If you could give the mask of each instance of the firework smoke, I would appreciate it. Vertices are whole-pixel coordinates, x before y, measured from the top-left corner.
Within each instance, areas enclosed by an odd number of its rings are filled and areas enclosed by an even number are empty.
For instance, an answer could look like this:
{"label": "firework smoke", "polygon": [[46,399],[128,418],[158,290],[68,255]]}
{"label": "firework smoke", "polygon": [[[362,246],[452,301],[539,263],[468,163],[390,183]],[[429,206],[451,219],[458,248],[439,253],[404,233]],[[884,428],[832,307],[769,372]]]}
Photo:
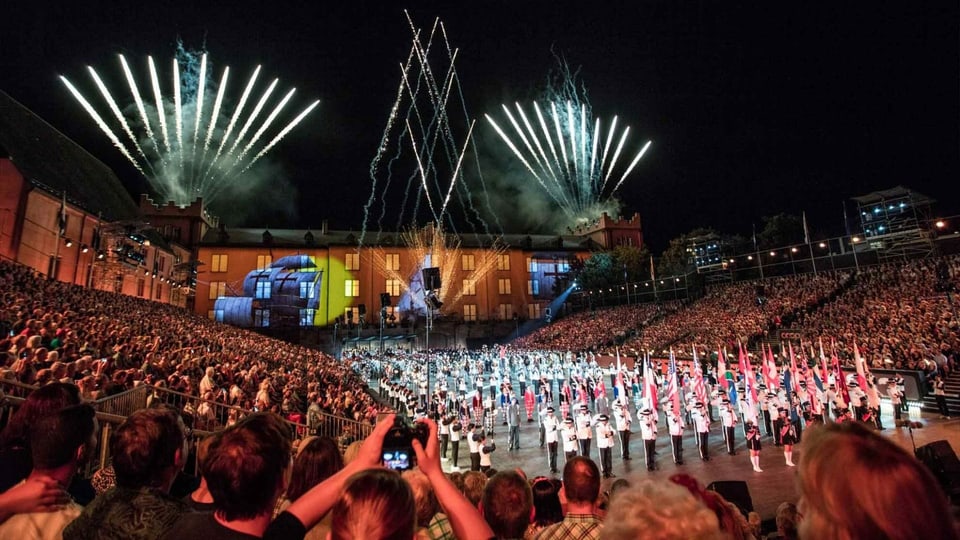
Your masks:
{"label": "firework smoke", "polygon": [[[59,78],[101,130],[128,161],[145,176],[162,200],[185,206],[201,196],[208,206],[227,192],[251,192],[266,175],[254,173],[250,170],[318,105],[318,100],[310,104],[268,139],[264,139],[293,96],[295,89],[289,90],[263,121],[258,123],[260,112],[268,105],[279,80],[274,80],[262,94],[253,110],[244,118],[244,111],[249,97],[254,92],[261,67],[257,66],[245,87],[236,108],[230,113],[227,95],[230,67],[224,68],[218,82],[214,80],[207,54],[188,51],[180,44],[172,63],[172,93],[164,95],[160,75],[152,57],[146,58],[153,104],[144,101],[134,72],[123,55],[118,57],[133,102],[128,117],[93,67],[88,67],[89,74],[116,122],[112,126],[65,76]],[[235,126],[239,121],[243,126],[234,136]],[[116,125],[125,136],[126,142],[117,132]],[[247,134],[252,129],[254,134],[247,140]]]}
{"label": "firework smoke", "polygon": [[548,85],[545,99],[525,108],[518,102],[513,107],[501,105],[503,116],[499,121],[489,114],[484,117],[502,141],[524,167],[528,179],[532,179],[554,207],[560,209],[569,225],[594,219],[602,212],[620,206],[614,196],[650,147],[652,141],[647,141],[626,166],[620,159],[629,139],[630,127],[618,128],[618,117],[608,123],[594,116],[584,89],[576,81],[576,75],[561,61],[560,73]]}

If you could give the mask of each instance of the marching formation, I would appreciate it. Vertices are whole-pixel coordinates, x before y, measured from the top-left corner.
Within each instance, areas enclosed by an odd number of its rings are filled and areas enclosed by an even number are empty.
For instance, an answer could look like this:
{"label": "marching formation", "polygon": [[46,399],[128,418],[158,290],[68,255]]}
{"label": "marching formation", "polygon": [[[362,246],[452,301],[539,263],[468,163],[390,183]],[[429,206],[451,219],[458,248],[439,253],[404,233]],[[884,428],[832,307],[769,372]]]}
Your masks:
{"label": "marching formation", "polygon": [[[495,349],[394,353],[381,358],[380,394],[399,412],[417,418],[429,416],[439,421],[442,458],[456,471],[461,469],[460,440],[467,439],[472,471],[491,468],[491,454],[498,448],[492,439],[501,428],[506,430],[508,453],[533,444],[546,449],[546,470],[556,475],[564,463],[577,455],[596,460],[603,477],[612,478],[614,453],[623,461],[631,460],[631,435],[639,430],[646,470],[658,469],[657,441],[661,431],[668,436],[671,458],[675,465],[684,465],[684,436],[692,432],[700,460],[709,462],[711,433],[719,431],[728,454],[734,456],[740,444],[747,447],[753,472],[761,473],[760,456],[764,441],[782,450],[786,466],[794,466],[793,449],[807,426],[815,423],[857,421],[881,430],[880,395],[888,396],[897,421],[905,409],[903,377],[876,379],[856,349],[854,373],[844,374],[835,355],[828,359],[821,342],[818,348],[789,345],[778,355],[764,345],[755,356],[738,346],[736,357],[719,347],[714,355],[693,349],[692,360],[678,360],[671,351],[667,359],[621,357],[618,350],[613,358],[588,354],[502,347]],[[520,425],[535,422],[539,429],[538,441],[520,441]]]}

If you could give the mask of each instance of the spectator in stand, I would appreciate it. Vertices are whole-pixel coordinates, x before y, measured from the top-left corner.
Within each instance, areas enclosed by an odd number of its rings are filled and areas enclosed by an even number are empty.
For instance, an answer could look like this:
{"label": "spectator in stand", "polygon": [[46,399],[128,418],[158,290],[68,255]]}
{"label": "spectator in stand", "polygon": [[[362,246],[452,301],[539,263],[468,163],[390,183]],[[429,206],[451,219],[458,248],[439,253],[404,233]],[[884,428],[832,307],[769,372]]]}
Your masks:
{"label": "spectator in stand", "polygon": [[559,496],[559,490],[561,485],[559,480],[545,477],[538,477],[533,480],[531,487],[533,502],[533,518],[525,533],[523,538],[532,539],[543,529],[563,520],[563,513]]}
{"label": "spectator in stand", "polygon": [[681,486],[668,482],[643,479],[617,492],[613,497],[600,538],[605,539],[617,539],[626,538],[666,540],[710,540],[727,538],[720,530],[716,515],[692,494]]}
{"label": "spectator in stand", "polygon": [[798,472],[798,485],[801,497],[798,509],[803,516],[799,526],[800,538],[817,540],[869,538],[883,538],[895,540],[923,537],[948,540],[960,538],[948,506],[946,497],[928,469],[894,443],[857,423],[847,422],[840,424],[830,424],[811,429],[804,438],[804,451]]}
{"label": "spectator in stand", "polygon": [[[52,479],[62,486],[69,485],[79,466],[86,462],[90,455],[95,451],[97,424],[93,407],[85,404],[64,408],[39,418],[34,427],[30,440],[33,468],[25,483],[42,479]],[[65,526],[76,518],[82,511],[82,507],[70,500],[56,510],[41,512],[17,513],[0,525],[0,538],[35,539],[60,538]]]}
{"label": "spectator in stand", "polygon": [[515,471],[505,471],[496,473],[488,482],[484,490],[480,505],[480,511],[498,539],[521,539],[532,520],[533,514],[533,502],[531,489],[525,478]]}
{"label": "spectator in stand", "polygon": [[[71,384],[51,383],[30,393],[20,407],[13,415],[8,424],[0,435],[0,491],[5,491],[27,477],[33,467],[30,442],[32,434],[41,418],[67,407],[80,404],[79,388]],[[75,501],[82,505],[90,502],[96,496],[89,482],[75,475],[71,480],[68,490]]]}
{"label": "spectator in stand", "polygon": [[[276,508],[275,517],[310,489],[340,471],[345,466],[336,441],[328,437],[308,437],[300,442],[293,464],[292,471],[285,495],[279,500]],[[317,540],[325,538],[330,529],[330,513],[308,531],[306,536],[307,540]]]}
{"label": "spectator in stand", "polygon": [[187,450],[184,426],[178,414],[170,409],[143,409],[133,413],[111,434],[110,447],[117,485],[99,496],[64,530],[64,540],[121,538],[134,539],[159,538],[188,508],[182,501],[170,497],[168,493],[178,472],[182,469]]}
{"label": "spectator in stand", "polygon": [[798,528],[800,517],[796,504],[785,502],[778,506],[775,519],[777,528],[776,532],[767,535],[766,540],[798,540]]}
{"label": "spectator in stand", "polygon": [[564,519],[560,522],[544,529],[536,536],[537,540],[548,540],[574,538],[585,539],[594,539],[599,537],[603,524],[597,513],[596,506],[599,496],[601,480],[599,468],[591,459],[578,455],[566,462],[563,472],[563,485],[560,491],[561,502],[565,507]]}

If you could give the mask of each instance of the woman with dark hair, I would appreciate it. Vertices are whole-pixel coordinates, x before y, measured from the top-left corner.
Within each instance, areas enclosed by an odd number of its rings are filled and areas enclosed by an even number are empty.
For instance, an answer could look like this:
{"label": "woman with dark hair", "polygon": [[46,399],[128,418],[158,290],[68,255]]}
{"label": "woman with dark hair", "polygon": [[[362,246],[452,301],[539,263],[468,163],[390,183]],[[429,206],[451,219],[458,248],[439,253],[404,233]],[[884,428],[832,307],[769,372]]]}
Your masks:
{"label": "woman with dark hair", "polygon": [[559,494],[559,482],[547,477],[536,477],[531,485],[534,511],[533,519],[524,534],[524,538],[532,539],[543,529],[553,524],[558,523],[564,519]]}
{"label": "woman with dark hair", "polygon": [[[5,429],[0,434],[0,492],[5,491],[27,477],[33,466],[29,441],[31,429],[38,419],[67,407],[80,404],[80,390],[72,384],[52,383],[37,389],[27,396],[20,408],[14,413]],[[79,504],[87,504],[95,496],[91,488],[75,481],[69,490]]]}
{"label": "woman with dark hair", "polygon": [[[275,515],[286,509],[290,504],[316,485],[337,473],[343,468],[344,464],[343,458],[335,441],[329,437],[309,437],[301,441],[292,469],[290,482],[287,488],[286,493],[278,502]],[[316,540],[325,538],[330,529],[332,515],[329,513],[306,533],[305,540]]]}

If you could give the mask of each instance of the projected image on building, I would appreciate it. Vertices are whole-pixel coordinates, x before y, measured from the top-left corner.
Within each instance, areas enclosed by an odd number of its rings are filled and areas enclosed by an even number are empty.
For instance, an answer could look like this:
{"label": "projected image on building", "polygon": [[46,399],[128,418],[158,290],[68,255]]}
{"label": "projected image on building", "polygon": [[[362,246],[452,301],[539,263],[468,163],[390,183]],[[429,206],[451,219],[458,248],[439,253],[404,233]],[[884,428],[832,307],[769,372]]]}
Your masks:
{"label": "projected image on building", "polygon": [[271,263],[266,269],[250,271],[243,281],[242,296],[222,296],[216,299],[214,308],[215,320],[236,326],[251,327],[314,326],[320,299],[322,272],[312,255],[292,255],[283,257]]}

